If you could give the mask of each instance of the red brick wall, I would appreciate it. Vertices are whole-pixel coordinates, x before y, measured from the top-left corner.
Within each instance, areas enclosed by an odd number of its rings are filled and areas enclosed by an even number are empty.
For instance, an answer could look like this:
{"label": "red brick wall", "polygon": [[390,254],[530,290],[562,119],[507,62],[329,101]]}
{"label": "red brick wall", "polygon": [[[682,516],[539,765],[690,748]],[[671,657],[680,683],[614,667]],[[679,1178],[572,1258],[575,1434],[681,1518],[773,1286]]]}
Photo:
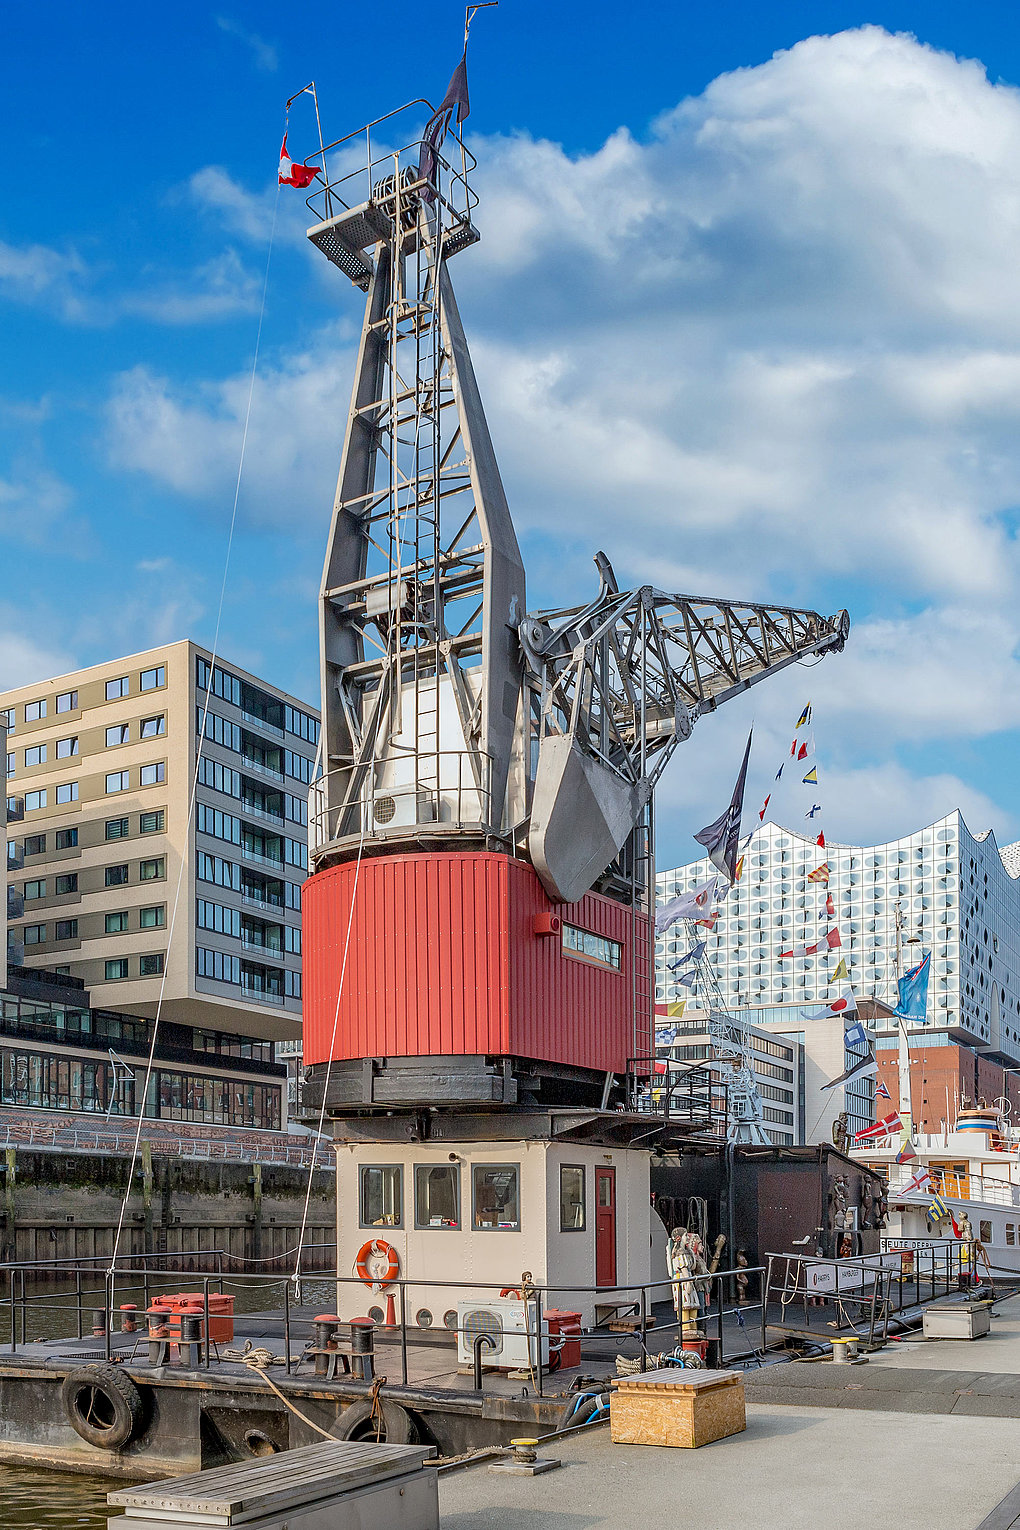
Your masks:
{"label": "red brick wall", "polygon": [[[949,1124],[953,1123],[960,1100],[965,1093],[972,1102],[982,1097],[989,1104],[1004,1095],[1012,1100],[1014,1119],[1020,1119],[1020,1078],[964,1046],[952,1044],[948,1046],[912,1049],[910,1065],[912,1114],[916,1126],[923,1131],[938,1132],[947,1116],[947,1093]],[[892,1099],[878,1098],[876,1102],[879,1118],[900,1107],[897,1052],[886,1050],[879,1052],[878,1079],[886,1085]]]}

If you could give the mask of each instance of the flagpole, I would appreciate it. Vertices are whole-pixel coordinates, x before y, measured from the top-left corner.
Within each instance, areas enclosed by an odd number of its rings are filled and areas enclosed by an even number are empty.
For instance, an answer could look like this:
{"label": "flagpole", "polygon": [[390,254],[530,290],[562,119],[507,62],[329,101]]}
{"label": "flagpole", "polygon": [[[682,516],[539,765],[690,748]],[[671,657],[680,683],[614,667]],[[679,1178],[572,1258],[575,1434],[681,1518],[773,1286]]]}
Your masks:
{"label": "flagpole", "polygon": [[900,1013],[899,982],[902,977],[902,905],[898,901],[895,905],[895,961],[897,988],[898,1068],[902,1144],[912,1143],[913,1137],[912,1106],[910,1070],[909,1043],[905,1017]]}

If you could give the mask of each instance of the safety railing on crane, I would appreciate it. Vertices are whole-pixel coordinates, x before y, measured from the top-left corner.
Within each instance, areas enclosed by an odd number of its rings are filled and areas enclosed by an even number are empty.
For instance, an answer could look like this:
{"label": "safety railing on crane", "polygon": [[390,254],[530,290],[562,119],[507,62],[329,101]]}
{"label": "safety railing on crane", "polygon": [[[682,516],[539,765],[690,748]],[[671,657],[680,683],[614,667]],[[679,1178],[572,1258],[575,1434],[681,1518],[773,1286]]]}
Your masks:
{"label": "safety railing on crane", "polygon": [[351,791],[352,768],[331,771],[314,782],[309,793],[309,845],[312,856],[345,841],[357,841],[363,836],[401,838],[418,834],[440,835],[452,831],[488,832],[492,822],[490,756],[478,750],[441,750],[406,759],[406,776],[401,779],[402,763],[399,758],[368,767],[360,790]]}

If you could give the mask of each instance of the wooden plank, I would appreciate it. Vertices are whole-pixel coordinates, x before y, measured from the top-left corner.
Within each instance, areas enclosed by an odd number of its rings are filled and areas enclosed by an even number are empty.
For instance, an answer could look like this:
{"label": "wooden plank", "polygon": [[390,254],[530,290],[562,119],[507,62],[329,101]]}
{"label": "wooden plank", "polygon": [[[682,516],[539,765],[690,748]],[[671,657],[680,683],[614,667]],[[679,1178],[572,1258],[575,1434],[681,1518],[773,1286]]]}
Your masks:
{"label": "wooden plank", "polygon": [[1020,1522],[1020,1485],[1018,1483],[981,1523],[977,1530],[1013,1530]]}
{"label": "wooden plank", "polygon": [[666,1367],[660,1369],[615,1379],[612,1385],[620,1391],[629,1391],[633,1389],[687,1393],[696,1393],[722,1386],[731,1386],[742,1379],[742,1373],[725,1370],[688,1370],[678,1367]]}
{"label": "wooden plank", "polygon": [[107,1498],[111,1506],[133,1509],[151,1517],[156,1510],[176,1516],[213,1517],[228,1525],[311,1501],[327,1487],[330,1496],[420,1468],[425,1460],[436,1452],[432,1446],[337,1441],[301,1447],[248,1463],[236,1463],[171,1480],[112,1491]]}

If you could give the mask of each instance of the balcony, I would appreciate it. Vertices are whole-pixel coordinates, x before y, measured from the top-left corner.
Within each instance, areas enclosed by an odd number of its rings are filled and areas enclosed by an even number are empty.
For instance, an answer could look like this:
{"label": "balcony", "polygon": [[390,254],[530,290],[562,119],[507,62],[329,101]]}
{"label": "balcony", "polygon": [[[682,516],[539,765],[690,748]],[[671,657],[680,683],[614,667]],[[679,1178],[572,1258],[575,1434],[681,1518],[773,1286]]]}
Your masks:
{"label": "balcony", "polygon": [[7,920],[14,920],[23,916],[25,911],[25,902],[23,893],[17,888],[12,885],[7,886]]}
{"label": "balcony", "polygon": [[269,857],[248,848],[242,844],[239,848],[243,858],[255,864],[262,865],[280,873],[285,869],[283,860]]}
{"label": "balcony", "polygon": [[246,932],[242,931],[240,939],[243,947],[250,950],[269,953],[282,959],[285,954],[281,946],[274,946]]}
{"label": "balcony", "polygon": [[284,994],[268,990],[262,987],[241,981],[241,991],[245,998],[253,1002],[269,1004],[282,1007],[286,1002]]}
{"label": "balcony", "polygon": [[243,706],[238,709],[245,721],[254,725],[269,734],[282,740],[286,737],[284,728],[269,722],[260,716],[248,711]]}
{"label": "balcony", "polygon": [[286,779],[284,771],[278,771],[271,767],[246,756],[242,753],[240,757],[242,769],[247,772],[253,772],[263,776],[275,783],[283,784]]}
{"label": "balcony", "polygon": [[275,909],[284,910],[285,906],[282,901],[276,901],[259,895],[248,893],[241,893],[241,902],[261,909]]}
{"label": "balcony", "polygon": [[286,821],[282,813],[273,813],[256,805],[246,798],[241,798],[241,809],[247,814],[260,818],[282,828],[285,827]]}

